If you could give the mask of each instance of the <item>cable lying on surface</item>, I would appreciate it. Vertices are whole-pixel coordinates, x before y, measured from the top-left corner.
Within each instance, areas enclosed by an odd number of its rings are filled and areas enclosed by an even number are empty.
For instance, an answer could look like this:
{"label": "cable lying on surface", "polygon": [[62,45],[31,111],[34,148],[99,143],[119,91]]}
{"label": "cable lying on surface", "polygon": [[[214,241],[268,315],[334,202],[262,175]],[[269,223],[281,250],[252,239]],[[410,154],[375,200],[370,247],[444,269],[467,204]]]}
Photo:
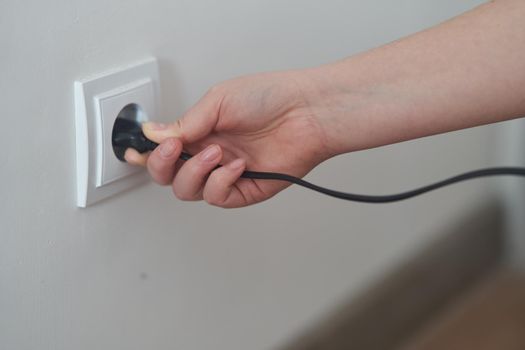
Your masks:
{"label": "cable lying on surface", "polygon": [[[525,176],[525,168],[517,167],[496,167],[476,170],[461,174],[432,184],[408,191],[396,194],[386,195],[367,195],[348,193],[333,190],[315,185],[300,178],[285,174],[270,172],[251,171],[247,170],[242,173],[241,177],[249,179],[270,180],[275,180],[284,181],[298,185],[326,195],[345,200],[366,203],[387,203],[405,200],[453,184],[464,181],[483,177],[507,175],[508,176]],[[116,155],[120,160],[124,161],[124,153],[127,148],[133,148],[142,153],[154,150],[158,144],[146,138],[142,131],[141,125],[138,122],[120,118],[117,118],[113,131],[113,147]],[[179,158],[185,161],[191,159],[192,155],[182,152]]]}

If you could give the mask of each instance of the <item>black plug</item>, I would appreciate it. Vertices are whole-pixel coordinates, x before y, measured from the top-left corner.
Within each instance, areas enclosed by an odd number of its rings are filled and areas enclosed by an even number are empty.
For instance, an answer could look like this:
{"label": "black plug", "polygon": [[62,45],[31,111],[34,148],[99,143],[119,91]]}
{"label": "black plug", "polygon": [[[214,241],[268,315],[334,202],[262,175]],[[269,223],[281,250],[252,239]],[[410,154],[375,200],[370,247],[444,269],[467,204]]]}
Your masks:
{"label": "black plug", "polygon": [[131,148],[135,149],[140,153],[144,153],[149,151],[153,151],[158,145],[158,144],[148,139],[143,133],[141,123],[135,120],[126,119],[118,116],[115,122],[112,133],[112,144],[115,155],[120,160],[125,162],[124,156],[126,149]]}
{"label": "black plug", "polygon": [[[131,148],[135,149],[140,153],[144,153],[150,151],[152,151],[159,145],[152,141],[145,136],[143,132],[141,123],[135,120],[125,118],[121,117],[117,117],[113,127],[112,136],[112,144],[114,153],[119,160],[126,162],[124,157],[126,149]],[[186,152],[182,152],[179,157],[180,159],[185,161],[190,159],[192,156]]]}
{"label": "black plug", "polygon": [[[525,168],[513,167],[500,167],[498,168],[491,168],[481,169],[458,175],[439,182],[422,187],[413,190],[391,195],[365,195],[348,193],[336,191],[315,185],[300,178],[285,174],[272,172],[265,172],[245,170],[241,175],[242,178],[251,179],[270,180],[274,180],[290,182],[336,198],[352,201],[368,203],[385,203],[399,201],[414,197],[442,187],[463,181],[481,177],[500,175],[512,175],[525,177]],[[125,162],[124,156],[126,149],[132,148],[141,153],[152,151],[159,145],[148,139],[142,131],[142,127],[140,123],[134,119],[129,119],[121,117],[117,117],[112,132],[112,143],[114,152],[118,159]],[[188,160],[192,157],[189,153],[182,152],[179,158],[182,160]]]}

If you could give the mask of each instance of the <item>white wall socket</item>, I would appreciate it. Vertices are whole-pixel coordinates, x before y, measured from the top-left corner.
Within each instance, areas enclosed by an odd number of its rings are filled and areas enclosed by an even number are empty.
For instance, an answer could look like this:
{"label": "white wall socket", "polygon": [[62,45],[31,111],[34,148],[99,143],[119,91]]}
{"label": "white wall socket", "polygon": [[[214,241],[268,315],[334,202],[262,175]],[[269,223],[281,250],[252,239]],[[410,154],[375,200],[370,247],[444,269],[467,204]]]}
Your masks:
{"label": "white wall socket", "polygon": [[119,113],[127,106],[131,104],[138,106],[137,121],[145,121],[152,117],[156,116],[159,103],[160,87],[157,59],[152,58],[136,64],[74,82],[75,98],[77,179],[77,203],[78,207],[84,207],[133,187],[147,180],[146,172],[139,167],[133,166],[118,160],[113,151],[112,142],[112,132],[114,123]]}

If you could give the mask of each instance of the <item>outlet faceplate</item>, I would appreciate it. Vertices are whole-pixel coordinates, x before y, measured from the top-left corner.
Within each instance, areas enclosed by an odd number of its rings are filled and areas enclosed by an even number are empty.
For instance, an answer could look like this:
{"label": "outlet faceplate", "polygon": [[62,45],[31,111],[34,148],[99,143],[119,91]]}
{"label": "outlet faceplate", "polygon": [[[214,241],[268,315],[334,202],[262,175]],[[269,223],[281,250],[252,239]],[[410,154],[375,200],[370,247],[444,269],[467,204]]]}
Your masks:
{"label": "outlet faceplate", "polygon": [[152,116],[156,116],[159,103],[159,78],[157,61],[152,58],[134,65],[102,74],[95,77],[75,82],[76,145],[77,161],[77,206],[84,207],[133,187],[147,180],[144,170],[138,167],[127,164],[118,160],[113,151],[112,144],[112,133],[113,125],[119,113],[127,106],[131,104],[138,106],[140,111],[136,116],[137,120],[143,122]]}

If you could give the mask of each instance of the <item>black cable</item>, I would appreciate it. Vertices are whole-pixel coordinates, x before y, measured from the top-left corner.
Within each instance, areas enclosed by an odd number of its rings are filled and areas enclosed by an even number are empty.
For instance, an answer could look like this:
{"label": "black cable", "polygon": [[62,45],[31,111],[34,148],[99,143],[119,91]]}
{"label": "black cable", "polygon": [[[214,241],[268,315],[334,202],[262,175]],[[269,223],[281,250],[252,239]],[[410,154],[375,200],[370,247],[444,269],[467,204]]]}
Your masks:
{"label": "black cable", "polygon": [[460,182],[477,178],[492,176],[508,175],[519,176],[525,176],[525,168],[513,167],[497,167],[493,168],[486,168],[472,171],[465,173],[422,187],[397,194],[385,195],[365,195],[342,192],[329,189],[316,185],[299,178],[284,174],[248,171],[245,171],[241,176],[245,178],[258,179],[269,179],[287,181],[310,189],[326,195],[345,200],[357,202],[370,203],[388,203],[405,200],[440,188]]}
{"label": "black cable", "polygon": [[[422,187],[401,193],[388,195],[365,195],[342,192],[333,190],[316,185],[297,177],[286,174],[270,172],[264,172],[245,170],[240,177],[249,179],[270,180],[276,180],[288,182],[313,190],[326,195],[345,200],[366,203],[389,203],[404,200],[450,185],[460,182],[477,178],[493,176],[521,176],[525,177],[525,168],[519,167],[496,167],[480,169],[468,172]],[[141,153],[155,149],[159,145],[146,138],[142,132],[140,124],[123,119],[120,123],[118,118],[113,131],[113,145],[115,153],[119,159],[124,160],[124,153],[127,148],[134,148]],[[185,161],[191,159],[192,155],[182,152],[179,158]]]}
{"label": "black cable", "polygon": [[[492,176],[510,175],[517,176],[525,176],[525,168],[513,167],[498,167],[494,168],[486,168],[472,171],[465,173],[425,186],[412,190],[396,194],[386,195],[366,195],[349,193],[337,191],[322,187],[311,183],[300,178],[285,174],[272,172],[244,171],[241,176],[242,178],[268,180],[277,180],[289,182],[318,192],[326,195],[345,200],[357,202],[370,203],[387,203],[405,200],[440,188],[460,182],[477,178]],[[189,160],[192,156],[186,153],[182,153],[180,158],[184,160]]]}

